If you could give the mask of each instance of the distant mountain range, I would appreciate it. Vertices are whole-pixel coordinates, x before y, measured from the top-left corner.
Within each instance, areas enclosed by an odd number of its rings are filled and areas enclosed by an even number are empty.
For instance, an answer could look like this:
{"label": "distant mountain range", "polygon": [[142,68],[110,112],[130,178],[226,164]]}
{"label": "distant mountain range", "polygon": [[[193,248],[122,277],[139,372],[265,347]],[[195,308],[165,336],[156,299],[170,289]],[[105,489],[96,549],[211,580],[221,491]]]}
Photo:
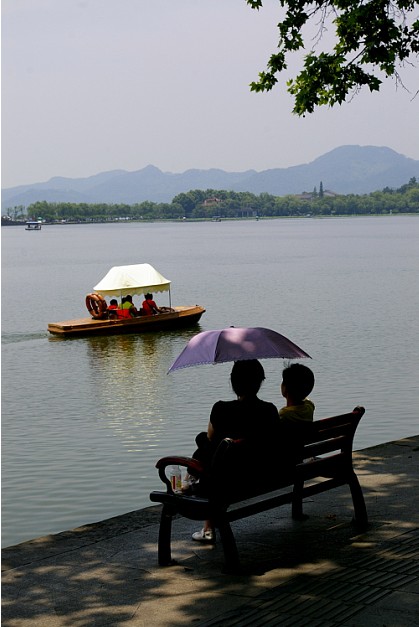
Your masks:
{"label": "distant mountain range", "polygon": [[340,146],[309,163],[297,166],[260,171],[228,172],[218,169],[201,170],[191,169],[181,173],[164,172],[151,165],[137,171],[113,170],[85,178],[73,178],[55,177],[46,182],[2,189],[2,210],[21,205],[27,206],[37,201],[84,203],[120,203],[133,204],[145,201],[170,202],[177,194],[195,189],[208,189],[271,194],[280,196],[311,191],[323,182],[323,188],[341,194],[363,194],[389,187],[396,188],[406,183],[413,177],[419,178],[419,161],[404,156],[387,147],[363,146]]}

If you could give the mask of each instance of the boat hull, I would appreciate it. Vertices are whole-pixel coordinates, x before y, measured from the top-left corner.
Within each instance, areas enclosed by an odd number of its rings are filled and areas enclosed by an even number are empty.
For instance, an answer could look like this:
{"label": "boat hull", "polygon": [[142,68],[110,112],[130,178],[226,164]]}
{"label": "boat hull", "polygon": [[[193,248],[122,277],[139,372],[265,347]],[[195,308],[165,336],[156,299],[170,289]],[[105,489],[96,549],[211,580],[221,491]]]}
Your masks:
{"label": "boat hull", "polygon": [[173,311],[151,316],[143,316],[127,319],[112,319],[100,320],[89,318],[76,319],[48,324],[48,330],[51,334],[70,337],[75,336],[104,335],[127,333],[140,333],[152,331],[169,330],[189,326],[198,322],[205,311],[205,309],[196,304],[195,306],[178,306],[173,308]]}

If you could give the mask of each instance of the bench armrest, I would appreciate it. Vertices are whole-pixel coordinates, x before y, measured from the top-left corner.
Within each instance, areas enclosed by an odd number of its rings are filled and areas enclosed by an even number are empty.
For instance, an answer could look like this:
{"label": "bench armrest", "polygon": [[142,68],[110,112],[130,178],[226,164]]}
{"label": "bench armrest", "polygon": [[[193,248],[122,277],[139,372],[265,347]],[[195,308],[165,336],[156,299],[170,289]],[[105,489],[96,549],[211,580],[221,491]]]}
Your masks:
{"label": "bench armrest", "polygon": [[172,486],[169,479],[166,474],[166,468],[175,465],[186,468],[192,471],[194,476],[198,478],[204,471],[202,464],[197,460],[191,457],[177,456],[167,456],[158,460],[156,467],[159,472],[159,477],[166,486],[168,492],[173,493]]}

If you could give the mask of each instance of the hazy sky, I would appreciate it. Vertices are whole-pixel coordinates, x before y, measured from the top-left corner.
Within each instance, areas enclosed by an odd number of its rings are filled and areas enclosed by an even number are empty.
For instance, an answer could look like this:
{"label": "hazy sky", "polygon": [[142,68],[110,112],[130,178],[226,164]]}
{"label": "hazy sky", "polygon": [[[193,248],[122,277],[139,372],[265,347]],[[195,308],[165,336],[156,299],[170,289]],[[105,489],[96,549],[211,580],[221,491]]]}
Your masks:
{"label": "hazy sky", "polygon": [[[249,8],[243,0],[2,0],[2,187],[45,181],[53,176],[82,177],[113,169],[136,170],[152,164],[164,171],[182,172],[190,168],[219,168],[229,171],[260,170],[306,163],[336,147],[347,144],[387,146],[411,158],[419,159],[419,97],[412,101],[412,96],[389,80],[379,94],[362,93],[351,102],[334,109],[322,108],[303,119],[291,114],[292,100],[285,90],[285,76],[280,82],[281,87],[268,94],[250,93],[249,84],[266,65],[270,53],[275,51],[280,10],[277,0],[266,0],[264,8],[258,12]],[[403,70],[404,81],[413,94],[418,90],[418,68]],[[298,66],[296,58],[289,70]]]}

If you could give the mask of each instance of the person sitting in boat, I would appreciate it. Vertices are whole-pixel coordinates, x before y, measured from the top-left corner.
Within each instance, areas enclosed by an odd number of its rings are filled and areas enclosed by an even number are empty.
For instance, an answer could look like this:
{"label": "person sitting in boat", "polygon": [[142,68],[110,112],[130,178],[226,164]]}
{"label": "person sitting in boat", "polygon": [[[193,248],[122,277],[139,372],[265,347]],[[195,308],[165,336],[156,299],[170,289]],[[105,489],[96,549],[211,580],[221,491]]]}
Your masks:
{"label": "person sitting in boat", "polygon": [[153,299],[153,295],[149,293],[145,294],[144,295],[145,299],[142,304],[143,315],[152,315],[157,314],[161,312],[161,309],[158,307]]}
{"label": "person sitting in boat", "polygon": [[130,295],[126,295],[122,300],[122,301],[120,309],[124,310],[128,310],[129,314],[130,317],[134,317],[138,315],[138,312],[132,301],[132,296]]}
{"label": "person sitting in boat", "polygon": [[114,317],[117,315],[118,303],[116,299],[111,299],[110,302],[109,306],[107,308],[108,314],[110,317]]}

